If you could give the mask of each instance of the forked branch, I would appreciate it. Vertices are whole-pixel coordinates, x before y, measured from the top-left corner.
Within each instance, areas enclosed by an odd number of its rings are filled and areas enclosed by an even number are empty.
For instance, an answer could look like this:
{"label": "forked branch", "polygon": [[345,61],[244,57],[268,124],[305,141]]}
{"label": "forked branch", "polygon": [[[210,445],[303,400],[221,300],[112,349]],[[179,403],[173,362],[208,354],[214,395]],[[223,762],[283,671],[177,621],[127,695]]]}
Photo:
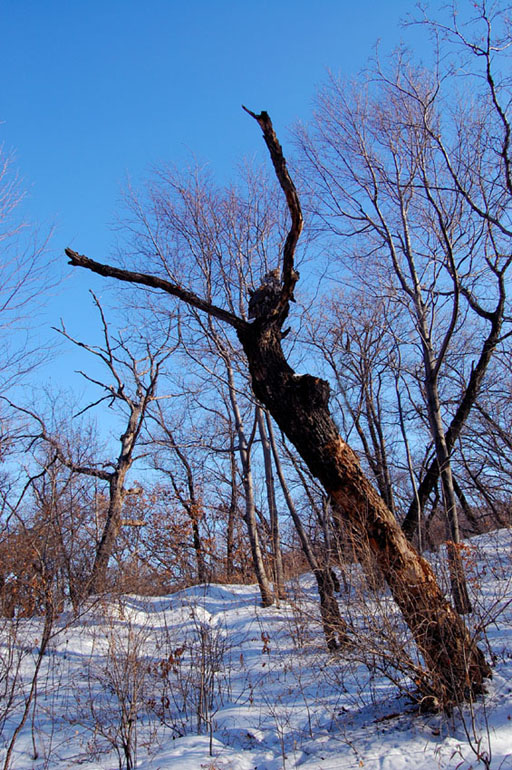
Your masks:
{"label": "forked branch", "polygon": [[[285,195],[291,218],[291,226],[286,239],[283,251],[283,263],[281,277],[281,290],[268,318],[281,323],[286,315],[289,301],[293,299],[293,292],[299,276],[294,267],[295,250],[303,227],[303,218],[299,198],[294,184],[289,174],[282,148],[275,133],[268,113],[264,111],[258,115],[244,107],[243,109],[257,121],[261,129],[270,154],[278,181]],[[173,296],[219,320],[227,323],[238,331],[243,331],[248,325],[247,321],[232,313],[211,303],[179,285],[152,274],[128,270],[98,262],[69,248],[65,248],[65,252],[71,265],[85,268],[97,274],[163,291]]]}
{"label": "forked branch", "polygon": [[301,207],[297,191],[288,171],[282,148],[275,133],[270,117],[266,111],[262,111],[259,116],[244,106],[243,109],[257,121],[263,133],[263,137],[268,148],[277,178],[285,195],[292,222],[286,240],[283,251],[282,286],[279,304],[276,309],[278,313],[293,296],[293,291],[299,277],[298,273],[294,268],[294,260],[296,247],[303,227],[303,219]]}

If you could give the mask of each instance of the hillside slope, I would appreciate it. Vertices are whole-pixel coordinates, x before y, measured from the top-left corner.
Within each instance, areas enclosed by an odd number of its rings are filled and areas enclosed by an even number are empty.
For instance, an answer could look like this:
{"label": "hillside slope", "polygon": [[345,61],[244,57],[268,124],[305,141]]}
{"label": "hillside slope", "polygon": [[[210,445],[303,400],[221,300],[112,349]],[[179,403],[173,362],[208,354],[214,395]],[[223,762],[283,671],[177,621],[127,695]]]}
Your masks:
{"label": "hillside slope", "polygon": [[[469,621],[495,667],[487,698],[448,716],[420,714],[411,682],[405,676],[410,651],[408,638],[385,591],[377,596],[367,596],[356,569],[351,569],[350,588],[339,594],[340,607],[355,633],[353,647],[331,656],[323,650],[313,581],[308,574],[289,586],[289,599],[278,608],[259,608],[257,586],[218,585],[196,586],[170,596],[154,598],[128,596],[95,602],[78,620],[64,614],[57,622],[39,673],[35,701],[12,752],[11,768],[109,770],[117,767],[184,770],[249,770],[366,768],[376,770],[486,767],[512,769],[512,534],[507,529],[473,539],[464,552],[475,600],[475,611]],[[3,621],[0,683],[4,689],[0,710],[0,761],[4,762],[6,750],[22,715],[42,633],[40,621]],[[387,637],[391,654],[381,657],[382,637]],[[13,679],[17,661],[23,678]],[[11,704],[6,696],[10,687],[14,695]]]}

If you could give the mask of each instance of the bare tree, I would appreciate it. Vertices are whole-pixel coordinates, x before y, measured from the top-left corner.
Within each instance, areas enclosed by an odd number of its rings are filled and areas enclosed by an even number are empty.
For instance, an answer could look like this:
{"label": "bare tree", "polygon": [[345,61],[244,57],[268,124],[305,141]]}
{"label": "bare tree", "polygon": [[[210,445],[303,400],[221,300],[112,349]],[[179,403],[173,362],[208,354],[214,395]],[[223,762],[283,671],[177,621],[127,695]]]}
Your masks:
{"label": "bare tree", "polygon": [[0,378],[3,390],[26,374],[42,356],[42,348],[36,346],[30,337],[31,322],[45,292],[55,280],[50,278],[47,250],[49,235],[41,236],[37,229],[23,218],[22,206],[25,195],[21,182],[13,168],[13,156],[0,145],[0,330],[1,334],[0,349],[1,353]]}
{"label": "bare tree", "polygon": [[168,333],[160,346],[155,348],[147,343],[142,345],[144,351],[138,359],[130,346],[130,341],[123,338],[122,333],[117,337],[112,336],[102,308],[97,298],[93,295],[102,322],[104,346],[93,346],[77,340],[70,335],[63,326],[58,330],[64,337],[100,360],[112,376],[112,382],[107,383],[80,372],[85,379],[102,389],[104,395],[80,411],[78,415],[103,402],[118,406],[126,421],[123,434],[119,438],[120,446],[117,458],[106,463],[93,460],[89,462],[76,459],[76,448],[68,445],[58,436],[48,430],[42,417],[27,408],[17,407],[17,409],[33,418],[39,426],[39,432],[32,440],[42,440],[51,447],[57,460],[76,474],[88,476],[106,483],[108,487],[108,505],[92,568],[83,592],[88,594],[104,590],[106,583],[107,567],[123,522],[122,514],[124,498],[129,494],[137,494],[138,489],[130,490],[125,488],[126,477],[136,458],[134,452],[142,430],[149,404],[156,398],[156,387],[162,366],[172,352]]}
{"label": "bare tree", "polygon": [[[477,399],[486,373],[499,342],[511,333],[503,327],[510,319],[507,295],[507,273],[511,265],[509,216],[512,192],[511,127],[509,115],[510,82],[503,74],[503,67],[510,64],[510,29],[507,9],[482,1],[473,5],[469,16],[459,14],[453,2],[446,6],[446,21],[437,21],[424,14],[420,21],[433,33],[433,38],[442,45],[444,54],[448,56],[447,68],[455,63],[448,81],[457,93],[456,77],[462,76],[466,91],[470,82],[478,95],[478,104],[472,99],[460,99],[454,112],[456,142],[446,138],[427,112],[423,117],[422,127],[443,159],[452,188],[461,196],[486,235],[481,271],[471,281],[461,286],[461,291],[472,310],[487,328],[479,353],[475,355],[466,386],[446,434],[449,451],[454,447]],[[433,464],[419,487],[419,504],[425,500],[436,481],[436,468]],[[418,514],[414,500],[403,525],[408,534],[414,526]]]}
{"label": "bare tree", "polygon": [[282,558],[279,519],[273,470],[272,452],[270,439],[267,430],[269,414],[266,414],[267,420],[265,420],[264,412],[260,405],[256,405],[256,417],[263,455],[265,476],[265,483],[270,523],[273,558],[273,566],[275,590],[278,599],[286,599],[286,593],[284,583],[284,574]]}
{"label": "bare tree", "polygon": [[[265,412],[270,444],[277,474],[285,501],[295,527],[300,543],[303,552],[316,580],[320,599],[320,610],[324,634],[327,646],[330,651],[343,647],[347,640],[346,625],[341,616],[339,606],[335,596],[336,583],[332,569],[329,562],[329,549],[326,542],[324,542],[321,554],[317,556],[314,546],[303,523],[292,496],[284,473],[276,440],[271,418],[268,412]],[[306,482],[305,487],[309,493],[309,486]]]}
{"label": "bare tree", "polygon": [[[58,272],[48,254],[49,233],[44,233],[24,218],[23,205],[25,194],[22,183],[15,171],[13,155],[0,144],[0,387],[2,396],[7,394],[12,387],[20,384],[33,369],[49,357],[49,351],[44,339],[34,321],[39,315],[48,290],[58,282]],[[11,415],[3,402],[0,411],[0,454],[3,458],[14,441]],[[6,471],[2,474],[1,485],[10,484]]]}
{"label": "bare tree", "polygon": [[[187,451],[187,447],[177,440],[175,433],[170,424],[171,415],[165,413],[160,402],[156,402],[156,409],[151,415],[158,425],[158,434],[151,433],[151,441],[159,448],[166,450],[164,454],[160,452],[155,457],[155,468],[165,475],[169,480],[176,496],[190,520],[192,529],[192,545],[195,555],[197,571],[197,579],[199,583],[207,583],[210,578],[210,572],[205,561],[205,550],[201,534],[201,522],[204,517],[204,507],[202,501],[201,487],[205,481],[198,482],[198,475],[193,466],[193,462]],[[184,489],[180,480],[179,468],[184,476]],[[176,469],[176,459],[178,466]]]}
{"label": "bare tree", "polygon": [[266,282],[261,286],[257,304],[249,302],[251,322],[173,281],[154,274],[132,271],[95,261],[68,248],[66,252],[71,264],[107,277],[160,290],[229,325],[235,330],[245,352],[255,395],[266,407],[330,496],[336,516],[349,522],[354,531],[367,540],[410,629],[429,672],[423,686],[435,694],[444,706],[482,691],[484,679],[490,675],[490,669],[461,619],[444,597],[429,565],[407,541],[393,515],[362,472],[356,455],[341,438],[329,411],[329,385],[313,375],[297,375],[289,364],[282,349],[283,327],[299,276],[295,268],[294,256],[304,222],[298,195],[287,169],[283,153],[267,113],[250,113],[261,129],[291,216],[291,225],[284,245],[279,279]]}
{"label": "bare tree", "polygon": [[[415,354],[421,370],[420,394],[424,403],[435,456],[411,502],[403,527],[409,536],[416,526],[418,511],[439,481],[448,528],[452,589],[456,606],[462,613],[471,610],[458,551],[460,536],[452,457],[456,441],[474,405],[490,361],[503,334],[507,316],[506,275],[511,265],[508,222],[510,199],[508,163],[510,129],[504,107],[510,96],[496,85],[495,44],[491,31],[491,19],[482,3],[480,21],[487,41],[471,51],[482,61],[487,93],[479,87],[483,108],[461,97],[455,104],[446,93],[446,82],[454,85],[450,68],[441,73],[439,61],[433,72],[415,66],[408,55],[401,52],[395,57],[390,74],[377,64],[373,72],[353,86],[333,78],[319,94],[314,136],[301,132],[300,139],[317,202],[318,213],[327,230],[350,238],[337,239],[347,267],[358,264],[357,280],[377,301],[386,296],[409,318],[410,336],[400,344],[410,357]],[[470,358],[466,377],[455,392],[450,370]],[[453,16],[452,37],[457,35],[457,16]],[[472,44],[465,37],[466,54]],[[468,78],[472,75],[466,66],[462,68]]]}

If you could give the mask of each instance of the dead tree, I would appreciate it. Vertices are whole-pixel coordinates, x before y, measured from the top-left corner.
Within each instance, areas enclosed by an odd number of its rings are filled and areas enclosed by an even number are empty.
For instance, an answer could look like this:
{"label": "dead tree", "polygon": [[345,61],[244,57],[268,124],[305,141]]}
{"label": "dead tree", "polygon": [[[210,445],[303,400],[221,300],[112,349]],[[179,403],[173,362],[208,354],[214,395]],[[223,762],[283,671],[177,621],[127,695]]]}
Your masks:
{"label": "dead tree", "polygon": [[287,169],[285,159],[268,114],[264,112],[258,115],[247,111],[258,123],[269,151],[277,178],[285,196],[291,217],[291,226],[284,244],[280,288],[262,304],[263,313],[250,322],[178,285],[155,275],[127,270],[95,261],[68,248],[66,252],[71,265],[88,269],[100,275],[161,290],[230,325],[235,329],[246,355],[255,396],[263,403],[283,432],[294,445],[314,476],[318,478],[332,501],[335,515],[347,523],[362,541],[367,541],[412,634],[428,671],[421,685],[445,707],[482,692],[485,678],[492,674],[483,654],[471,637],[463,621],[443,595],[431,568],[406,539],[393,515],[363,473],[356,455],[341,438],[329,410],[329,387],[327,382],[308,374],[298,375],[289,364],[282,349],[283,327],[299,276],[294,265],[295,250],[304,224],[298,195]]}

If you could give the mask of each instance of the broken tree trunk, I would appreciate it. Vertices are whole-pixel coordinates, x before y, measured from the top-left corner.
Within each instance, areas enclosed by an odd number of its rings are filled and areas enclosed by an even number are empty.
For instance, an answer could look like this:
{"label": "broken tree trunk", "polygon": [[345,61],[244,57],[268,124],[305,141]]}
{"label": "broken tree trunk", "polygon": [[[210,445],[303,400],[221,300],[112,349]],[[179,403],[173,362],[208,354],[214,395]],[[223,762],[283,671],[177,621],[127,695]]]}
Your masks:
{"label": "broken tree trunk", "polygon": [[361,542],[367,541],[412,634],[429,673],[429,682],[423,685],[445,707],[482,693],[485,679],[491,672],[483,654],[471,637],[463,621],[443,595],[429,565],[408,542],[395,518],[363,473],[356,455],[341,438],[329,411],[329,387],[326,382],[310,375],[297,375],[286,361],[281,345],[282,329],[299,275],[294,268],[294,253],[302,228],[302,215],[297,193],[286,167],[286,162],[267,112],[257,115],[248,111],[260,126],[272,160],[277,178],[286,197],[292,223],[283,250],[281,277],[278,290],[274,279],[257,292],[258,307],[249,303],[249,317],[255,319],[252,323],[204,299],[176,284],[154,275],[126,270],[92,260],[69,249],[65,250],[71,263],[103,275],[161,290],[230,325],[235,329],[246,355],[255,395],[265,406],[330,496],[335,516],[347,522],[354,533],[360,533]]}
{"label": "broken tree trunk", "polygon": [[257,321],[238,334],[248,359],[255,395],[266,406],[281,429],[294,445],[311,471],[320,481],[331,498],[335,516],[348,523],[352,531],[360,534],[361,543],[367,542],[410,629],[431,676],[431,686],[440,702],[446,705],[482,692],[484,679],[491,674],[483,654],[472,639],[462,620],[442,594],[431,567],[414,549],[403,534],[395,518],[363,473],[356,455],[340,436],[328,409],[329,385],[324,381],[309,375],[298,376],[286,361],[282,350],[279,330]]}

